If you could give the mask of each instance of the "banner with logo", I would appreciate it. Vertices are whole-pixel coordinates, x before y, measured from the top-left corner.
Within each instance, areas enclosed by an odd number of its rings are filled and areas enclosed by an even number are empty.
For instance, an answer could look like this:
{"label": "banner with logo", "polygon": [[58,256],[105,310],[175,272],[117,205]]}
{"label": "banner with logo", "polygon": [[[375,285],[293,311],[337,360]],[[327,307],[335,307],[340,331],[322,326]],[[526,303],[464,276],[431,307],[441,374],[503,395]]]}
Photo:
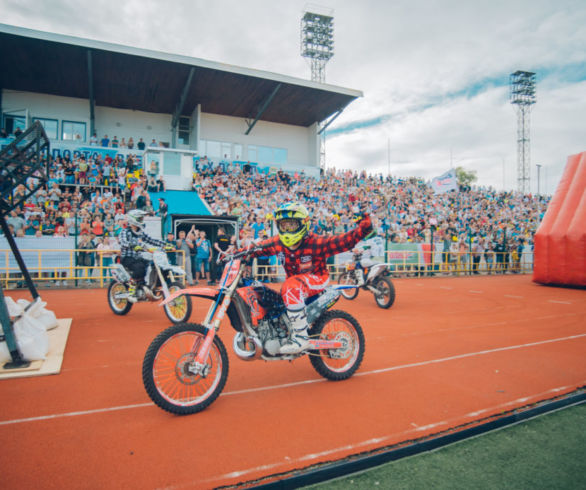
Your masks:
{"label": "banner with logo", "polygon": [[442,194],[448,192],[452,190],[458,190],[458,185],[456,173],[455,169],[451,169],[440,176],[434,178],[431,182],[431,186],[435,194]]}

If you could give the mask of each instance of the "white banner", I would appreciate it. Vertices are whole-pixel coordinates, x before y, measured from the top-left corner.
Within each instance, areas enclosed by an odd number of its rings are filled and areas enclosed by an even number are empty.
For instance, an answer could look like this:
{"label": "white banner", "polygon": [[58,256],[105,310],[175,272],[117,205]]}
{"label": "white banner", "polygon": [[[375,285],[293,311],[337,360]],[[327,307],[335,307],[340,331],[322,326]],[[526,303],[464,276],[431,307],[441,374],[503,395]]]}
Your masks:
{"label": "white banner", "polygon": [[452,190],[458,190],[458,185],[456,173],[455,169],[451,169],[440,176],[434,178],[431,182],[431,186],[433,190],[436,194],[442,194],[448,192]]}

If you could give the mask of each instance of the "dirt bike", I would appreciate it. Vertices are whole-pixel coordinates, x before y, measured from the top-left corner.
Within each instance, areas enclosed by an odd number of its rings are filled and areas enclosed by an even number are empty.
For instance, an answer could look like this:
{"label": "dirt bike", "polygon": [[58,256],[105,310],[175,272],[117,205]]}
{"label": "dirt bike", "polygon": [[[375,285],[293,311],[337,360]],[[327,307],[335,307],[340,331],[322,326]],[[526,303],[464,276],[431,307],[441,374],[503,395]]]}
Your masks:
{"label": "dirt bike", "polygon": [[144,358],[142,372],[144,387],[154,403],[164,410],[181,415],[197,413],[210,405],[221,393],[226,383],[229,367],[226,348],[217,334],[222,320],[227,315],[236,333],[232,345],[235,354],[244,361],[263,359],[267,361],[290,360],[307,355],[313,367],[323,377],[330,380],[343,380],[352,376],[362,363],[365,346],[364,334],[357,320],[346,312],[330,309],[340,297],[339,287],[330,287],[307,301],[306,313],[309,326],[310,348],[297,354],[280,354],[280,348],[290,335],[290,324],[284,303],[279,293],[258,282],[245,283],[244,276],[246,251],[231,255],[225,268],[218,289],[209,287],[192,288],[176,292],[162,303],[168,303],[181,294],[207,298],[214,300],[202,324],[186,323],[172,326],[160,333],[150,344]]}
{"label": "dirt bike", "polygon": [[[156,249],[151,249],[142,253],[142,257],[150,261],[145,274],[145,285],[137,286],[136,295],[137,302],[156,301],[169,297],[176,292],[182,290],[184,286],[176,277],[184,274],[183,268],[170,265],[166,252]],[[111,309],[116,315],[125,315],[131,310],[133,303],[128,300],[128,292],[131,276],[121,263],[116,263],[111,268],[113,279],[108,286],[108,302]],[[192,310],[192,302],[189,296],[177,295],[174,300],[166,304],[164,310],[168,318],[174,323],[180,323],[188,320]]]}
{"label": "dirt bike", "polygon": [[386,309],[392,306],[395,300],[395,289],[390,277],[390,268],[391,264],[383,263],[377,263],[370,259],[362,257],[362,252],[356,250],[353,254],[353,261],[347,264],[345,272],[342,273],[338,279],[339,285],[352,285],[357,287],[341,289],[341,292],[345,299],[351,300],[357,297],[360,288],[372,292],[377,305],[381,308]]}

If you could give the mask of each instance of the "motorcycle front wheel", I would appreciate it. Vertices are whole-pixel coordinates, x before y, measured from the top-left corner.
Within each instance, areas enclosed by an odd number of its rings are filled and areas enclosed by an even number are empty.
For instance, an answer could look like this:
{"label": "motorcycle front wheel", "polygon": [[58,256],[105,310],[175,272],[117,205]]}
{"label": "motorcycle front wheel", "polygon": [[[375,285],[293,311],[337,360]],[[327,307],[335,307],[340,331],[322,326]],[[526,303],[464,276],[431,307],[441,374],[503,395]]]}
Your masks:
{"label": "motorcycle front wheel", "polygon": [[[174,323],[184,323],[190,318],[192,310],[192,304],[191,297],[187,295],[183,295],[178,297],[170,303],[166,304],[164,307],[165,312],[170,321]],[[169,292],[172,294],[177,291],[183,289],[183,285],[178,282],[173,282],[169,284]]]}
{"label": "motorcycle front wheel", "polygon": [[221,393],[226,383],[229,366],[227,352],[220,338],[216,336],[213,341],[203,375],[194,374],[191,370],[195,357],[207,334],[207,330],[203,325],[185,323],[171,326],[159,334],[150,345],[144,357],[142,371],[143,383],[148,395],[155,404],[164,410],[179,415],[193,414],[201,411],[210,405]]}
{"label": "motorcycle front wheel", "polygon": [[108,303],[112,311],[117,315],[125,315],[129,312],[132,307],[132,303],[127,300],[126,297],[122,298],[118,296],[124,296],[128,294],[127,286],[123,283],[115,280],[110,282],[108,289]]}
{"label": "motorcycle front wheel", "polygon": [[[340,276],[338,280],[338,284],[343,285],[353,285],[353,286],[357,285],[355,274],[347,272],[343,272]],[[340,291],[343,297],[349,300],[352,300],[357,297],[358,293],[358,287],[353,287],[355,288],[341,289]]]}
{"label": "motorcycle front wheel", "polygon": [[316,371],[322,376],[327,379],[336,381],[350,378],[359,367],[363,359],[365,348],[365,342],[363,330],[357,320],[351,315],[343,311],[331,310],[323,314],[314,324],[310,331],[310,336],[328,340],[339,340],[343,344],[341,348],[315,351],[310,351],[310,361]]}
{"label": "motorcycle front wheel", "polygon": [[380,308],[387,309],[394,303],[395,299],[395,289],[393,284],[389,278],[383,276],[379,276],[375,281],[373,287],[380,292],[374,294],[375,300],[377,304]]}

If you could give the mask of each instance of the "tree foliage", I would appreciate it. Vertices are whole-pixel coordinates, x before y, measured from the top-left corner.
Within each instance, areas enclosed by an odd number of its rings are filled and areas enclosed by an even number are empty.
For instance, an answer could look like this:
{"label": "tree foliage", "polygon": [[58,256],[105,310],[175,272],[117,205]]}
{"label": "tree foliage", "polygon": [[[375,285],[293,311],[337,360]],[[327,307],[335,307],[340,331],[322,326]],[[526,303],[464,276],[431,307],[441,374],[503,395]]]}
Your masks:
{"label": "tree foliage", "polygon": [[476,171],[468,171],[460,166],[456,168],[456,175],[459,185],[463,187],[469,187],[473,183],[477,181]]}

